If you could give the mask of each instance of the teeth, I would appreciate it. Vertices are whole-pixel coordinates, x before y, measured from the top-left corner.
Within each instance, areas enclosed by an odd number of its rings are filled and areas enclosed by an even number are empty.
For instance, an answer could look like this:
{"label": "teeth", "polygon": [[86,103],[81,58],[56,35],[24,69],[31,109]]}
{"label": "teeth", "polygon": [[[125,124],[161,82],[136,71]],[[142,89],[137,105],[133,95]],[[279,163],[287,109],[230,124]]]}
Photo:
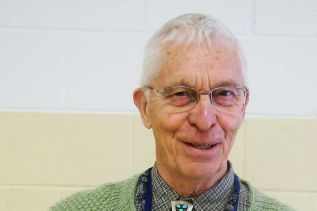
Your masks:
{"label": "teeth", "polygon": [[211,148],[212,145],[210,144],[201,145],[199,144],[193,144],[194,147],[200,149],[207,149]]}

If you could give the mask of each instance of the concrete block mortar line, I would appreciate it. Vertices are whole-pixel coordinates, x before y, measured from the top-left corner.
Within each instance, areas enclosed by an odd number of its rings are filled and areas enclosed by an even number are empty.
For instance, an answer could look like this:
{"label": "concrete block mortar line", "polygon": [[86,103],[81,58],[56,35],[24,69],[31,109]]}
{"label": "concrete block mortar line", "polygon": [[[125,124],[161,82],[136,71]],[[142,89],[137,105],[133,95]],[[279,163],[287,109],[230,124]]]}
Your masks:
{"label": "concrete block mortar line", "polygon": [[[46,191],[53,192],[56,194],[56,200],[58,201],[65,197],[65,191],[71,193],[67,195],[69,195],[73,192],[74,193],[79,192],[85,190],[93,189],[99,186],[87,186],[80,185],[82,186],[66,185],[0,185],[0,190],[2,189],[7,190],[8,193],[11,191],[39,191],[39,192],[43,191],[48,192]],[[7,197],[9,197],[9,193],[8,195],[7,193]]]}
{"label": "concrete block mortar line", "polygon": [[144,4],[143,11],[143,29],[145,32],[147,28],[146,23],[147,18],[148,6],[148,0],[143,0],[143,6]]}
{"label": "concrete block mortar line", "polygon": [[[290,36],[276,35],[265,35],[254,34],[250,35],[237,35],[237,37],[240,41],[241,39],[246,40],[264,40],[268,41],[273,40],[289,41],[296,40],[303,40],[311,42],[311,41],[316,42],[317,40],[317,36],[304,36],[294,35]],[[242,47],[244,47],[243,45]]]}
{"label": "concrete block mortar line", "polygon": [[304,39],[302,38],[309,39],[316,39],[317,37],[317,33],[316,35],[302,34],[303,35],[298,34],[294,34],[278,33],[275,34],[271,33],[261,33],[253,31],[255,32],[251,34],[250,37],[255,38],[268,38],[272,39],[276,38],[281,39]]}
{"label": "concrete block mortar line", "polygon": [[243,139],[242,154],[242,170],[241,168],[242,173],[241,177],[244,178],[245,178],[245,164],[246,154],[245,156],[246,150],[246,129],[247,127],[246,120],[245,118],[244,123],[242,130],[243,128],[242,134],[243,132]]}
{"label": "concrete block mortar line", "polygon": [[130,115],[131,121],[131,125],[132,131],[131,135],[132,137],[131,142],[132,140],[131,152],[130,159],[131,157],[130,165],[132,170],[132,174],[134,171],[134,153],[133,153],[135,149],[134,145],[135,141],[135,133],[136,135],[135,128],[135,124],[134,126],[135,120],[133,115]]}
{"label": "concrete block mortar line", "polygon": [[247,157],[246,155],[247,151],[247,142],[248,142],[247,138],[248,126],[248,122],[246,117],[244,121],[243,136],[243,156],[241,157],[243,157],[242,161],[243,159],[242,169],[242,173],[241,177],[245,179],[246,175],[246,165],[247,159],[246,161]]}
{"label": "concrete block mortar line", "polygon": [[41,189],[46,190],[50,189],[51,190],[58,190],[65,189],[63,190],[74,189],[79,189],[77,190],[84,189],[88,189],[98,187],[98,185],[64,185],[46,184],[0,184],[0,189],[36,189],[40,190]]}
{"label": "concrete block mortar line", "polygon": [[292,190],[278,189],[274,189],[260,188],[260,190],[264,192],[274,193],[278,193],[285,194],[283,193],[299,194],[312,194],[313,196],[315,193],[317,198],[317,190],[311,191],[313,190]]}
{"label": "concrete block mortar line", "polygon": [[12,29],[17,30],[15,29],[22,30],[30,30],[49,31],[69,32],[83,32],[102,33],[122,33],[126,34],[137,33],[142,33],[140,34],[152,32],[151,30],[147,30],[146,27],[140,30],[140,29],[127,30],[109,29],[101,29],[95,28],[97,29],[89,28],[77,28],[57,27],[52,27],[36,26],[32,26],[14,25],[0,25],[0,29]]}
{"label": "concrete block mortar line", "polygon": [[252,36],[254,34],[256,21],[256,1],[258,0],[250,0],[249,5],[250,9],[249,20],[247,24],[247,28],[246,32],[247,36]]}
{"label": "concrete block mortar line", "polygon": [[282,119],[280,118],[287,119],[316,119],[317,117],[317,115],[300,115],[288,114],[284,114],[264,113],[249,113],[248,115],[247,113],[246,119]]}
{"label": "concrete block mortar line", "polygon": [[63,46],[62,53],[62,69],[63,67],[62,74],[62,80],[61,84],[62,88],[62,109],[65,110],[67,109],[67,104],[66,100],[67,94],[67,88],[66,81],[67,83],[66,76],[67,75],[66,73],[67,69],[66,64],[66,52],[67,46],[66,37],[67,36],[63,35],[63,42],[64,42],[62,46]]}
{"label": "concrete block mortar line", "polygon": [[130,150],[131,148],[130,153],[129,170],[129,174],[132,175],[133,175],[134,171],[134,153],[133,153],[135,149],[134,147],[135,139],[135,123],[134,125],[135,121],[135,115],[129,115],[130,123],[131,136],[130,141],[130,147],[131,145]]}

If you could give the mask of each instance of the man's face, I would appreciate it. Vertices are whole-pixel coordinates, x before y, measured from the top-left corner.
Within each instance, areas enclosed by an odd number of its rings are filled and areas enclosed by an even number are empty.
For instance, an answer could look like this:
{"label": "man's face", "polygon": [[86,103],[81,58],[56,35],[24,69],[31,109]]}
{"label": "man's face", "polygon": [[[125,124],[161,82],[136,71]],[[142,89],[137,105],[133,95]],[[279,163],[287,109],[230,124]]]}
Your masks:
{"label": "man's face", "polygon": [[[229,152],[232,146],[237,131],[244,117],[245,105],[237,115],[225,115],[216,111],[210,101],[208,95],[202,95],[198,103],[190,110],[183,112],[177,112],[162,99],[153,92],[149,92],[146,107],[147,122],[152,127],[156,142],[156,159],[157,165],[161,174],[169,174],[169,176],[179,176],[192,179],[207,179],[219,175],[223,175],[226,170],[226,164]],[[218,46],[211,49],[203,45],[184,48],[180,47],[166,50],[166,54],[163,59],[163,67],[157,77],[151,82],[150,86],[156,89],[176,85],[183,85],[193,87],[200,91],[207,91],[216,87],[229,84],[237,86],[244,86],[244,82],[242,74],[240,61],[236,51],[228,41],[223,40],[224,44],[218,44]],[[209,144],[213,146],[207,149],[199,148],[192,145],[206,145]]]}

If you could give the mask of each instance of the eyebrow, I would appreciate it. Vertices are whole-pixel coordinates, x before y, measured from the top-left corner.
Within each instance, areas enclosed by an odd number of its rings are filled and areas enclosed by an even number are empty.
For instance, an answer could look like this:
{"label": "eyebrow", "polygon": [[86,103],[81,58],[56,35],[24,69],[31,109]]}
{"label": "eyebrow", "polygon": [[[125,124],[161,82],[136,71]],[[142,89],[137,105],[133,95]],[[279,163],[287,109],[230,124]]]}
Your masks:
{"label": "eyebrow", "polygon": [[226,80],[222,81],[218,83],[216,83],[214,87],[227,86],[235,86],[239,87],[240,86],[245,86],[243,85],[242,85],[236,81],[232,80]]}
{"label": "eyebrow", "polygon": [[[215,84],[211,87],[209,88],[212,89],[218,87],[229,86],[242,87],[245,85],[242,85],[236,81],[232,80],[224,80],[222,81],[221,81]],[[196,85],[193,85],[192,82],[183,79],[177,82],[175,82],[169,85],[170,86],[178,86],[180,85],[189,87],[193,88],[197,88]]]}
{"label": "eyebrow", "polygon": [[174,81],[174,82],[169,85],[172,86],[176,86],[181,85],[190,87],[194,88],[196,86],[194,85],[193,87],[192,82],[193,81],[187,80],[186,80],[183,78],[179,79],[181,80]]}

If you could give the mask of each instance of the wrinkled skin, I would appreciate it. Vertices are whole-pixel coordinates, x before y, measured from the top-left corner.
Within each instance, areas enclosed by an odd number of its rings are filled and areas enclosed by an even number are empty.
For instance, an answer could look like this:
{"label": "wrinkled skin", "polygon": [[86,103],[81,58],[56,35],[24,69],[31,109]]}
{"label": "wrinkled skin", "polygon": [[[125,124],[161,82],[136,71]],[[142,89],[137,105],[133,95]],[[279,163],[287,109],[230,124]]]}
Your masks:
{"label": "wrinkled skin", "polygon": [[[154,93],[149,91],[146,96],[142,88],[134,91],[134,100],[141,114],[144,125],[149,128],[152,128],[156,143],[156,161],[159,173],[166,182],[179,194],[185,197],[197,195],[205,191],[222,178],[226,174],[228,156],[237,132],[244,118],[246,103],[238,114],[229,116],[220,113],[214,109],[207,95],[202,95],[199,101],[195,107],[188,111],[180,113],[175,113],[170,105],[166,105],[162,99]],[[230,43],[225,40],[219,40],[217,47],[209,48],[204,45],[196,46],[181,47],[166,49],[166,53],[162,59],[162,69],[156,77],[149,85],[155,88],[160,88],[172,85],[185,85],[194,87],[201,91],[205,91],[223,85],[233,85],[244,86],[244,79],[242,74],[240,61],[235,49]],[[213,144],[214,146],[210,149],[197,149],[191,144]]]}

